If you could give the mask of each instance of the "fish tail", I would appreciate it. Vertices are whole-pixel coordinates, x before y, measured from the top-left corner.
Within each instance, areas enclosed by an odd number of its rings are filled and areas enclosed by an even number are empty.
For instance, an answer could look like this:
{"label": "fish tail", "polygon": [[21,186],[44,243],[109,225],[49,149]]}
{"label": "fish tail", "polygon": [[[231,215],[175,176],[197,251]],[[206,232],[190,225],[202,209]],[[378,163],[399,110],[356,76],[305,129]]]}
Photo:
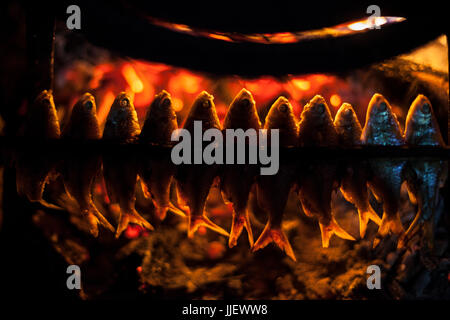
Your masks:
{"label": "fish tail", "polygon": [[45,186],[47,181],[40,181],[37,185],[31,184],[26,181],[26,177],[25,177],[19,172],[19,176],[16,180],[16,186],[18,194],[24,196],[32,203],[37,203],[46,208],[55,210],[64,211],[65,209],[59,206],[50,203],[46,201],[42,198],[44,191]]}
{"label": "fish tail", "polygon": [[120,218],[119,219],[119,223],[117,227],[115,237],[119,238],[121,234],[125,231],[129,224],[129,223],[133,223],[138,225],[149,230],[154,230],[153,226],[147,221],[133,208],[129,211],[125,211],[121,208]]}
{"label": "fish tail", "polygon": [[324,248],[328,248],[330,239],[333,234],[343,239],[355,241],[356,239],[341,227],[333,217],[328,224],[324,224],[320,222],[319,223],[320,228],[321,232],[322,242],[322,247]]}
{"label": "fish tail", "polygon": [[154,202],[155,209],[154,213],[155,215],[158,220],[163,221],[165,219],[168,209],[168,207],[166,206],[162,206],[158,205]]}
{"label": "fish tail", "polygon": [[292,248],[288,239],[284,233],[281,228],[272,228],[270,222],[268,222],[265,227],[258,239],[254,244],[252,248],[252,253],[265,247],[270,243],[273,242],[283,251],[294,261],[296,261],[296,258]]}
{"label": "fish tail", "polygon": [[42,199],[36,200],[31,200],[30,198],[30,202],[37,203],[38,203],[42,206],[46,208],[60,211],[64,211],[65,209],[61,207],[50,203]]}
{"label": "fish tail", "polygon": [[170,202],[169,203],[168,205],[159,205],[154,201],[153,201],[155,209],[155,215],[160,221],[164,220],[166,216],[168,211],[169,211],[184,218],[186,217],[186,214],[180,209]]}
{"label": "fish tail", "polygon": [[115,232],[115,230],[113,226],[111,224],[101,213],[97,208],[94,203],[91,202],[89,209],[89,213],[93,215],[96,219],[97,221],[97,225],[98,223],[101,225],[105,228],[111,231],[111,232]]}
{"label": "fish tail", "polygon": [[171,185],[171,187],[173,191],[173,203],[175,207],[180,209],[184,212],[190,212],[190,209],[187,203],[184,198],[180,195],[180,191],[179,191],[177,182],[173,182]]}
{"label": "fish tail", "polygon": [[312,211],[307,208],[308,207],[304,205],[302,201],[299,201],[300,203],[301,208],[305,215],[310,218],[314,218],[314,215]]}
{"label": "fish tail", "polygon": [[418,203],[417,197],[416,196],[414,192],[409,184],[406,184],[407,188],[406,187],[408,195],[410,201],[413,205],[417,205]]}
{"label": "fish tail", "polygon": [[237,245],[237,240],[240,236],[244,227],[247,231],[248,239],[250,247],[253,247],[254,241],[251,225],[248,213],[249,212],[245,209],[242,214],[238,214],[233,211],[233,218],[232,225],[230,233],[229,242],[229,249]]}
{"label": "fish tail", "polygon": [[126,229],[127,228],[130,221],[129,216],[121,211],[120,213],[119,222],[116,230],[115,237],[115,238],[119,238],[120,236]]}
{"label": "fish tail", "polygon": [[204,215],[200,216],[195,216],[189,215],[188,218],[188,238],[192,238],[196,231],[202,226],[225,236],[229,237],[229,233],[219,226],[213,222],[208,218]]}
{"label": "fish tail", "polygon": [[89,213],[89,209],[86,209],[81,212],[85,219],[85,220],[88,224],[89,231],[91,235],[95,238],[97,238],[99,233],[98,223],[99,223],[98,219],[90,212]]}
{"label": "fish tail", "polygon": [[184,211],[178,208],[171,202],[169,202],[168,210],[173,213],[184,218],[186,217],[186,215]]}
{"label": "fish tail", "polygon": [[367,227],[369,220],[371,220],[377,224],[378,225],[382,224],[381,223],[381,219],[375,211],[369,206],[368,210],[363,211],[359,211],[359,220],[360,238],[364,238],[366,233]]}
{"label": "fish tail", "polygon": [[395,234],[400,235],[404,233],[404,229],[400,219],[398,212],[395,216],[389,217],[384,213],[382,219],[378,232],[373,242],[373,248],[377,247],[381,240],[385,237],[391,232]]}
{"label": "fish tail", "polygon": [[419,209],[419,211],[413,221],[410,225],[407,230],[400,238],[397,247],[401,248],[405,247],[409,240],[413,238],[418,232],[422,232],[423,238],[422,236],[422,241],[428,249],[432,249],[434,246],[434,220],[433,216],[431,219],[425,221],[421,220],[422,216],[422,210]]}
{"label": "fish tail", "polygon": [[140,185],[142,192],[142,193],[146,199],[151,199],[152,197],[150,192],[146,184],[141,177],[139,177]]}
{"label": "fish tail", "polygon": [[406,243],[416,234],[418,229],[418,225],[422,215],[422,211],[419,206],[419,209],[414,219],[411,223],[407,230],[404,233],[399,239],[397,246],[398,249],[405,247]]}

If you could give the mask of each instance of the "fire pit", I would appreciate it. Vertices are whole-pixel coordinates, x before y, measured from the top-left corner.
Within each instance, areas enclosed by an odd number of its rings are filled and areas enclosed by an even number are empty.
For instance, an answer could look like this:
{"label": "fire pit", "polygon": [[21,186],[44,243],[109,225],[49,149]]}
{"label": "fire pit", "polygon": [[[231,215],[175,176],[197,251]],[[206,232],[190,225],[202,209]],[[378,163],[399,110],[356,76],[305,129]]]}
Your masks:
{"label": "fire pit", "polygon": [[[449,298],[449,203],[447,178],[449,151],[448,43],[444,27],[438,23],[424,26],[425,8],[380,6],[383,15],[370,18],[364,8],[343,6],[320,10],[313,5],[294,19],[293,12],[264,10],[259,16],[224,9],[223,15],[198,9],[194,15],[185,15],[182,8],[168,10],[164,5],[151,7],[121,1],[110,3],[81,1],[81,30],[67,29],[65,5],[54,7],[12,4],[8,13],[26,27],[27,61],[11,50],[5,61],[21,65],[27,82],[2,93],[1,121],[2,207],[0,211],[0,249],[5,262],[0,267],[1,280],[12,294],[22,294],[28,261],[40,261],[32,287],[40,287],[42,296],[87,299],[153,298],[160,299],[436,299]],[[188,123],[195,120],[197,104],[215,111],[218,129],[245,129],[251,113],[231,124],[231,109],[242,101],[253,106],[258,129],[280,129],[279,167],[276,176],[261,176],[258,164],[175,164],[170,155],[176,142],[161,138],[162,125],[175,122],[175,127],[189,129]],[[346,111],[345,103],[350,104],[360,127],[356,142],[346,143],[337,121]],[[88,120],[74,121],[78,109],[88,106],[98,121],[97,134],[87,137],[81,133]],[[417,108],[433,117],[421,129],[435,133],[436,140],[416,139]],[[372,138],[374,131],[392,130],[383,126],[393,120],[397,124],[402,143]],[[114,115],[128,108],[139,131],[127,134]],[[68,265],[78,266],[81,271],[81,290],[67,290]],[[333,133],[323,134],[325,125],[311,125],[308,116],[316,110],[330,119]],[[294,143],[289,143],[289,122],[278,124],[273,113],[287,111],[295,123]],[[370,288],[368,278],[373,265],[381,270],[380,289]],[[76,189],[86,177],[88,204],[81,202]],[[42,119],[32,114],[42,102],[51,111]],[[150,114],[159,108],[171,106],[175,116]],[[387,221],[391,209],[399,219],[401,231]],[[363,211],[353,193],[361,190],[367,206]],[[130,184],[132,209],[122,202]],[[244,193],[244,208],[238,210],[237,195]],[[389,115],[375,121],[377,107]],[[202,205],[197,205],[197,194],[206,192]],[[370,223],[362,218],[369,208],[372,213]],[[50,17],[45,23],[37,18],[44,12]],[[437,10],[431,13],[436,21],[442,18]],[[52,135],[38,135],[50,132],[52,123],[57,125]],[[33,297],[35,289],[25,290]]]}

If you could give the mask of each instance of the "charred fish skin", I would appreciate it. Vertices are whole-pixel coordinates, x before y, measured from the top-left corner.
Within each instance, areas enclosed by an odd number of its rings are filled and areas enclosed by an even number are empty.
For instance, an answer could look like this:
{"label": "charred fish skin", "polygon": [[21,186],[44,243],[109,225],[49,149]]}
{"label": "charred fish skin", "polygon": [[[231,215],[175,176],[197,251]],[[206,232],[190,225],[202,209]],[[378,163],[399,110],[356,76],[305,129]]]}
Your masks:
{"label": "charred fish skin", "polygon": [[[170,188],[176,169],[170,158],[170,153],[162,149],[160,153],[144,154],[139,160],[139,175],[144,185],[144,189],[153,202],[155,207],[155,215],[160,221],[164,220],[168,210],[185,218],[184,212],[172,204],[170,200]],[[140,142],[155,144],[161,146],[168,146],[172,145],[171,136],[174,130],[178,129],[177,117],[172,102],[171,95],[164,90],[155,96],[147,112],[142,130],[139,137]]]}
{"label": "charred fish skin", "polygon": [[72,109],[69,121],[63,131],[62,136],[64,139],[73,140],[96,140],[101,138],[101,134],[96,112],[96,107],[95,98],[89,93],[85,93],[75,104]]}
{"label": "charred fish skin", "polygon": [[[394,159],[377,159],[369,161],[371,173],[371,177],[368,184],[378,199],[382,199],[383,203],[383,214],[381,223],[373,244],[375,248],[384,236],[388,235],[391,232],[397,235],[403,234],[404,230],[399,214],[400,190],[402,182],[404,181],[406,161]],[[365,145],[382,146],[404,146],[405,142],[396,116],[387,100],[380,94],[374,94],[368,106],[365,125],[362,134],[362,142]]]}
{"label": "charred fish skin", "polygon": [[148,109],[145,118],[144,124],[139,137],[141,141],[162,146],[169,146],[172,144],[171,137],[173,131],[178,129],[177,116],[175,111],[170,93],[164,90],[155,96]]}
{"label": "charred fish skin", "polygon": [[230,105],[230,106],[224,120],[223,129],[253,129],[257,130],[261,128],[261,122],[258,115],[256,107],[256,103],[251,92],[244,88],[234,97],[234,98]]}
{"label": "charred fish skin", "polygon": [[[98,226],[99,224],[113,232],[115,231],[113,227],[99,211],[96,207],[93,201],[91,192],[94,181],[101,168],[101,157],[96,154],[74,154],[67,158],[64,164],[63,175],[64,184],[68,194],[78,202],[81,212],[89,224],[89,230],[94,237],[98,236],[99,230]],[[101,137],[98,121],[96,114],[96,106],[94,97],[90,94],[86,92],[73,107],[69,121],[62,134],[63,139],[74,141],[84,141],[100,139]]]}
{"label": "charred fish skin", "polygon": [[[127,227],[130,222],[137,224],[148,229],[153,230],[151,224],[144,219],[135,209],[135,192],[138,170],[135,160],[132,155],[125,155],[118,152],[112,152],[103,155],[103,175],[108,195],[112,203],[118,203],[120,207],[120,213],[119,222],[116,231],[116,238],[118,238]],[[136,112],[131,97],[124,92],[120,92],[114,101],[108,115],[103,134],[103,140],[121,143],[136,141],[140,133],[140,128]]]}
{"label": "charred fish skin", "polygon": [[[280,164],[278,172],[274,175],[261,175],[257,177],[257,197],[258,205],[268,213],[269,219],[264,229],[255,243],[252,250],[254,252],[265,247],[270,243],[273,242],[293,260],[296,261],[296,258],[288,238],[282,230],[282,224],[283,216],[290,190],[292,189],[295,179],[296,165],[291,163],[287,163],[280,159]],[[298,128],[292,107],[287,98],[281,96],[272,105],[265,119],[264,130],[279,129],[279,141],[280,147],[287,147],[296,146],[297,140]]]}
{"label": "charred fish skin", "polygon": [[36,98],[30,110],[30,115],[27,120],[27,124],[25,128],[25,136],[30,138],[39,139],[59,139],[61,134],[60,130],[60,126],[56,111],[53,95],[51,90],[43,90]]}
{"label": "charred fish skin", "polygon": [[[30,202],[37,202],[48,208],[62,210],[62,208],[47,202],[42,198],[45,186],[49,180],[49,175],[56,165],[54,161],[41,156],[32,150],[18,155],[16,166],[16,179],[17,191],[19,195],[26,196]],[[24,133],[26,138],[34,141],[38,140],[43,141],[51,139],[60,139],[60,127],[57,115],[52,92],[49,90],[43,90],[36,98],[31,106]]]}
{"label": "charred fish skin", "polygon": [[[424,235],[423,239],[425,246],[431,249],[433,246],[434,233],[433,229],[434,223],[434,216],[439,198],[439,189],[443,186],[442,183],[447,177],[448,165],[447,161],[429,159],[411,159],[409,162],[411,168],[415,171],[416,181],[407,180],[407,186],[412,202],[416,202],[418,207],[418,211],[413,221],[399,242],[399,247],[403,247],[408,240],[418,232],[422,232]],[[430,101],[423,95],[418,95],[411,105],[409,109],[405,126],[405,137],[406,143],[410,146],[427,146],[444,147],[445,145]]]}
{"label": "charred fish skin", "polygon": [[[308,217],[314,217],[318,220],[321,232],[322,242],[322,246],[325,248],[329,247],[329,240],[334,233],[341,238],[349,240],[355,240],[355,238],[339,226],[332,214],[331,199],[333,190],[338,187],[337,165],[336,161],[300,162],[299,179],[297,180],[298,186],[298,196],[304,212]],[[322,96],[317,95],[304,107],[299,124],[299,136],[298,138],[300,146],[321,146],[334,147],[339,145],[339,138],[328,106],[325,100]]]}
{"label": "charred fish skin", "polygon": [[[205,205],[209,192],[214,180],[219,174],[219,166],[216,164],[208,165],[204,164],[198,165],[180,164],[177,169],[176,177],[178,194],[180,195],[180,199],[185,204],[188,209],[188,237],[192,237],[198,229],[202,226],[228,237],[229,233],[219,226],[211,221],[206,215],[205,210]],[[196,98],[184,123],[183,128],[189,131],[193,137],[194,133],[194,121],[202,121],[202,131],[213,128],[221,130],[220,124],[213,101],[214,97],[205,91],[202,91]]]}
{"label": "charred fish skin", "polygon": [[[220,187],[223,199],[228,203],[232,203],[233,213],[233,217],[229,240],[229,247],[231,248],[237,245],[237,241],[241,234],[244,228],[247,230],[248,240],[251,248],[254,243],[253,234],[249,217],[248,208],[248,201],[251,189],[258,173],[258,165],[226,165],[221,176],[221,180]],[[256,133],[261,127],[261,125],[252,94],[247,89],[242,89],[236,96],[231,103],[224,121],[223,130],[230,129],[241,129],[245,131],[248,129],[254,129]]]}
{"label": "charred fish skin", "polygon": [[299,127],[298,142],[300,146],[325,146],[334,147],[338,145],[338,136],[332,119],[330,110],[324,98],[319,95],[315,95],[303,109],[299,123]]}
{"label": "charred fish skin", "polygon": [[[368,165],[366,161],[349,160],[344,163],[342,173],[340,190],[346,200],[354,205],[357,209],[359,217],[360,237],[364,238],[369,220],[370,219],[380,226],[381,220],[377,214],[370,205],[368,196],[367,181],[369,177],[368,169]],[[361,144],[361,140],[362,128],[354,110],[350,104],[344,103],[339,109],[335,117],[334,123],[338,136],[340,145],[347,147],[357,146]]]}
{"label": "charred fish skin", "polygon": [[361,125],[353,108],[351,104],[347,103],[343,103],[336,114],[334,124],[338,137],[339,143],[341,146],[350,147],[357,146],[361,144],[361,139],[362,129]]}
{"label": "charred fish skin", "polygon": [[115,99],[111,107],[108,115],[103,133],[103,139],[106,140],[123,143],[136,141],[140,133],[140,128],[136,112],[131,98],[126,92],[121,92]]}

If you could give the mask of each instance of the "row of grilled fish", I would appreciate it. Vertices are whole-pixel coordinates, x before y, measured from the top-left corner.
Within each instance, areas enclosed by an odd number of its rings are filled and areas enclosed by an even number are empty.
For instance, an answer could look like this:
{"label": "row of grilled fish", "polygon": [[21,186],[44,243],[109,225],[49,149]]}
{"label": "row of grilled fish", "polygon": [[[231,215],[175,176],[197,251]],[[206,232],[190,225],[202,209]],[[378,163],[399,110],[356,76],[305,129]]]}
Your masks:
{"label": "row of grilled fish", "polygon": [[[295,260],[294,252],[282,228],[283,214],[291,188],[295,188],[306,216],[317,219],[321,231],[323,247],[328,247],[332,234],[351,241],[356,239],[338,225],[331,210],[332,191],[340,187],[345,198],[357,207],[360,224],[360,236],[364,237],[369,219],[380,226],[373,245],[390,232],[401,235],[400,244],[419,230],[425,230],[431,240],[433,214],[438,200],[439,190],[446,178],[446,163],[440,160],[420,161],[409,161],[393,159],[347,162],[342,175],[337,173],[338,163],[332,161],[306,162],[299,158],[297,164],[281,162],[278,173],[272,176],[260,175],[256,165],[173,165],[168,154],[158,154],[132,164],[128,156],[118,152],[103,154],[103,176],[110,201],[120,205],[120,217],[116,231],[117,238],[131,222],[148,229],[154,229],[135,209],[136,183],[139,177],[145,194],[153,200],[157,217],[163,221],[168,211],[188,218],[188,237],[192,235],[202,226],[229,237],[229,247],[234,246],[245,227],[253,252],[275,242],[288,256]],[[296,146],[413,145],[444,145],[431,105],[426,97],[419,95],[409,109],[404,136],[389,103],[379,93],[373,96],[368,106],[365,126],[362,128],[351,105],[344,102],[333,120],[326,102],[321,96],[316,96],[304,107],[299,123],[295,118],[291,105],[286,97],[279,97],[272,105],[262,126],[256,110],[255,102],[250,92],[243,88],[232,101],[222,127],[219,121],[212,96],[204,91],[196,98],[182,127],[193,133],[194,120],[202,120],[202,129],[279,129],[281,146]],[[113,102],[101,138],[94,97],[87,93],[74,105],[69,122],[62,134],[62,138],[79,140],[102,139],[125,143],[138,140],[161,145],[170,144],[172,132],[179,127],[170,94],[163,90],[155,97],[148,110],[141,130],[132,100],[126,93],[120,93]],[[111,230],[115,229],[94,205],[91,189],[102,162],[99,156],[83,154],[66,160],[61,171],[67,193],[76,200],[90,225],[92,234],[97,235],[99,224]],[[44,159],[31,158],[25,154],[17,160],[17,188],[19,193],[48,207],[55,207],[42,199],[44,188],[50,177],[52,163]],[[44,91],[37,98],[31,110],[26,133],[28,137],[59,138],[61,134],[51,91]],[[223,199],[233,205],[233,219],[230,234],[206,216],[205,205],[210,189],[218,176]],[[400,186],[406,180],[411,200],[418,205],[418,214],[406,233],[399,217]],[[254,189],[258,205],[268,213],[269,219],[259,238],[254,243],[248,208],[249,195]],[[370,205],[368,186],[383,205],[383,215],[381,219]],[[170,197],[171,183],[176,185],[176,197]]]}

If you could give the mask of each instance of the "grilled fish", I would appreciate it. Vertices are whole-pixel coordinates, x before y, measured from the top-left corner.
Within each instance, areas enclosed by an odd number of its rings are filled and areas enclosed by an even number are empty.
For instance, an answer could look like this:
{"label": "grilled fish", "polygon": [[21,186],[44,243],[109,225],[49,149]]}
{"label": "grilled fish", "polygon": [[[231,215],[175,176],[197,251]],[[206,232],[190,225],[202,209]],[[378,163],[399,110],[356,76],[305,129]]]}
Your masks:
{"label": "grilled fish", "polygon": [[[152,198],[155,208],[155,215],[160,220],[164,220],[168,210],[185,218],[185,213],[172,204],[170,200],[170,186],[176,169],[170,158],[170,154],[165,150],[161,150],[161,152],[145,156],[141,159],[140,164],[139,176],[143,182],[146,194]],[[172,132],[178,128],[177,120],[175,111],[173,107],[171,97],[169,93],[164,90],[156,95],[147,112],[145,120],[139,139],[143,142],[155,144],[162,146],[167,146],[171,144],[171,138]]]}
{"label": "grilled fish", "polygon": [[[103,171],[104,179],[108,195],[112,203],[118,203],[120,207],[120,214],[119,221],[116,231],[117,239],[127,227],[130,222],[137,224],[148,229],[153,230],[151,224],[144,219],[135,209],[135,193],[138,171],[137,166],[128,154],[122,154],[118,152],[114,152],[103,155]],[[112,105],[108,115],[103,134],[103,139],[107,141],[112,141],[121,143],[135,141],[138,137],[140,133],[140,129],[135,109],[130,96],[123,92],[117,96]]]}
{"label": "grilled fish", "polygon": [[[254,252],[265,247],[270,243],[273,242],[292,259],[296,261],[295,255],[287,237],[282,229],[282,221],[285,208],[291,188],[293,187],[296,168],[294,164],[284,163],[280,161],[279,171],[274,175],[261,175],[257,177],[257,201],[259,206],[268,213],[269,219],[264,229],[254,245],[252,251]],[[291,105],[287,99],[281,96],[272,105],[265,119],[264,129],[279,129],[279,145],[282,147],[295,146],[297,142],[297,135],[298,129]],[[268,136],[271,134],[269,130]]]}
{"label": "grilled fish", "polygon": [[[247,208],[249,196],[252,186],[258,173],[258,166],[249,164],[247,165],[229,165],[225,166],[221,179],[221,189],[223,198],[226,203],[232,203],[233,211],[233,218],[229,241],[229,248],[234,247],[244,228],[246,229],[250,246],[253,246],[254,240]],[[229,108],[224,121],[223,129],[242,129],[245,131],[248,129],[254,129],[256,134],[261,127],[261,124],[255,106],[255,102],[251,93],[247,89],[242,89],[234,99]]]}
{"label": "grilled fish", "polygon": [[[76,200],[79,205],[81,212],[89,224],[89,230],[94,237],[98,237],[98,223],[113,232],[115,231],[113,227],[99,211],[96,207],[92,199],[91,191],[94,180],[101,167],[101,158],[99,155],[75,154],[65,160],[63,174],[64,183],[67,193]],[[81,98],[73,107],[69,121],[63,133],[63,138],[67,140],[78,141],[82,141],[101,138],[99,126],[96,114],[96,106],[94,97],[90,94],[86,93]]]}
{"label": "grilled fish", "polygon": [[[337,222],[332,214],[331,203],[332,191],[338,187],[337,178],[337,164],[332,161],[319,161],[302,164],[300,172],[300,178],[298,181],[298,194],[303,210],[307,216],[314,217],[318,220],[321,232],[322,244],[324,248],[328,248],[330,238],[334,234],[341,238],[349,240],[355,240],[355,238],[344,230]],[[323,97],[317,95],[304,107],[299,124],[299,142],[301,146],[325,146],[332,147],[338,145],[338,135],[334,126],[330,111]]]}
{"label": "grilled fish", "polygon": [[[418,211],[413,221],[406,232],[404,236],[399,242],[399,247],[402,247],[408,239],[418,232],[423,232],[424,236],[425,245],[432,249],[434,236],[433,235],[434,214],[439,200],[439,189],[442,188],[447,176],[448,166],[447,161],[422,159],[410,160],[410,164],[416,175],[416,181],[407,180],[407,185],[411,200],[418,205]],[[405,139],[407,144],[411,146],[429,146],[444,147],[445,145],[434,114],[430,101],[423,95],[418,95],[410,107],[407,117],[405,128]]]}
{"label": "grilled fish", "polygon": [[[350,160],[345,162],[341,179],[341,185],[340,189],[345,199],[357,208],[359,217],[360,237],[364,238],[366,232],[369,219],[380,225],[381,219],[370,205],[369,201],[367,185],[368,175],[368,165],[366,161],[354,161]],[[362,129],[359,121],[351,105],[345,102],[337,112],[334,123],[338,136],[340,145],[348,147],[361,145],[361,137]]]}
{"label": "grilled fish", "polygon": [[[62,208],[49,203],[42,198],[45,186],[49,182],[50,174],[53,170],[55,166],[55,162],[48,158],[39,156],[35,151],[26,151],[18,156],[16,167],[16,183],[18,195],[26,196],[30,202],[38,202],[43,206],[48,208],[62,210]],[[28,119],[27,120],[24,134],[27,139],[34,140],[39,140],[56,139],[60,138],[60,126],[56,111],[52,93],[51,91],[43,90],[37,97],[31,106]]]}
{"label": "grilled fish", "polygon": [[[203,226],[228,237],[229,233],[222,228],[211,221],[206,215],[204,210],[209,191],[219,173],[219,168],[217,164],[208,165],[204,164],[197,164],[193,165],[185,164],[180,164],[176,173],[177,189],[179,193],[180,199],[188,210],[188,237],[192,237],[199,227]],[[221,129],[213,100],[213,96],[203,91],[196,98],[184,123],[183,128],[187,130],[194,136],[194,121],[202,121],[202,131],[213,128]]]}
{"label": "grilled fish", "polygon": [[[384,236],[385,237],[390,231],[398,235],[403,233],[404,229],[400,219],[399,212],[400,191],[401,185],[405,178],[405,167],[406,161],[398,159],[377,159],[369,161],[371,176],[368,183],[376,198],[383,201],[383,214],[381,223],[373,244],[375,248]],[[405,145],[400,126],[396,117],[392,110],[391,106],[381,94],[374,94],[368,106],[365,125],[362,134],[362,143],[366,145],[391,146],[401,146]]]}

